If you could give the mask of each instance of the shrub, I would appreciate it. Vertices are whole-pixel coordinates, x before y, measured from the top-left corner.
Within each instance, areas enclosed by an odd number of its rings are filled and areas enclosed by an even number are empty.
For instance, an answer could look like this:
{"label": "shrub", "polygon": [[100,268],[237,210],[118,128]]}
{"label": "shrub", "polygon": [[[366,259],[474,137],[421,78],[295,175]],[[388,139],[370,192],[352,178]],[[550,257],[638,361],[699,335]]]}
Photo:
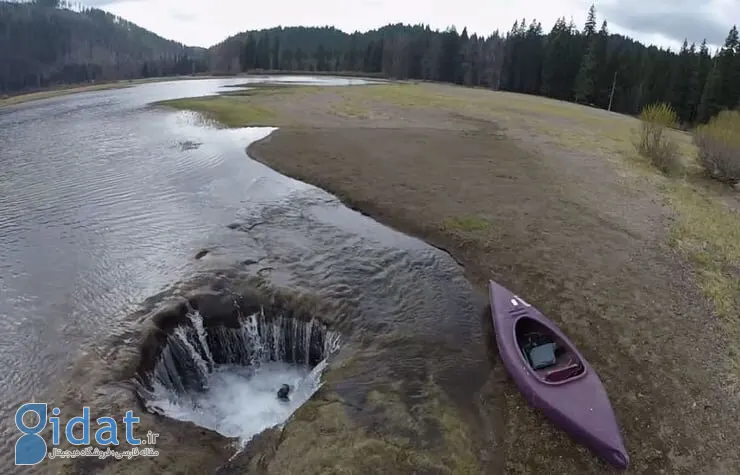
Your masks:
{"label": "shrub", "polygon": [[672,173],[680,170],[682,165],[678,150],[678,145],[670,137],[670,128],[675,128],[678,122],[676,113],[668,104],[660,103],[645,106],[640,115],[640,127],[639,140],[636,145],[640,154],[649,158],[654,166],[664,173]]}
{"label": "shrub", "polygon": [[712,178],[732,185],[740,183],[740,111],[721,111],[707,124],[697,127],[693,134],[694,142],[697,147],[699,161],[707,174]]}

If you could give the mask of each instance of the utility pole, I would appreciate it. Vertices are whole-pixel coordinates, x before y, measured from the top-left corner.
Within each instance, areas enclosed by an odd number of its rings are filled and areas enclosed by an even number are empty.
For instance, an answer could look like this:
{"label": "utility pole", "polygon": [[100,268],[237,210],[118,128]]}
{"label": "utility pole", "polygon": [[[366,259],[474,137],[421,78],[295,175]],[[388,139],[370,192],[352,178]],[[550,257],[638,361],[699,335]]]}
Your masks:
{"label": "utility pole", "polygon": [[615,90],[616,83],[618,71],[615,71],[613,82],[610,94],[610,98],[609,102],[608,111],[611,111],[612,108],[613,98]]}

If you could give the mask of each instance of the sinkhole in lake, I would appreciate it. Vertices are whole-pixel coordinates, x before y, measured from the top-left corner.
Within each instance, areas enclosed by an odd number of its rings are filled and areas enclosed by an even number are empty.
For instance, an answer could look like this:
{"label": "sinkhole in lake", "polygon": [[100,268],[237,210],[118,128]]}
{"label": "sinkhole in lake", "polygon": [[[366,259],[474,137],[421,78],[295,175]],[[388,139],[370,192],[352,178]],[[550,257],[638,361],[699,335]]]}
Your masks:
{"label": "sinkhole in lake", "polygon": [[[188,303],[183,310],[184,318],[161,338],[153,367],[139,373],[139,394],[148,410],[177,420],[191,422],[230,438],[237,438],[242,446],[265,429],[281,425],[320,388],[322,373],[327,365],[327,358],[339,348],[339,335],[316,319],[269,311],[262,307],[250,313],[241,312],[228,322],[206,318]],[[278,398],[278,389],[287,384],[290,390],[287,400]]]}

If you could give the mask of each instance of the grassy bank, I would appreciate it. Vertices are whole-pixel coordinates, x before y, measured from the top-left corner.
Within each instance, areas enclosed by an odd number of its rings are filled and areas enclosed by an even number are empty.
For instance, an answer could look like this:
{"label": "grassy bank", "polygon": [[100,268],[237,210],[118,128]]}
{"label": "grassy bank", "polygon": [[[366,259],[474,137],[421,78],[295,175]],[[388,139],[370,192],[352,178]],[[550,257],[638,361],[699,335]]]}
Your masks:
{"label": "grassy bank", "polygon": [[212,96],[212,97],[193,99],[179,99],[157,103],[159,105],[186,110],[196,110],[201,113],[210,120],[215,120],[219,123],[229,127],[263,126],[274,125],[276,115],[271,111],[262,107],[257,106],[246,103],[241,104],[240,107],[234,107],[235,102],[241,103],[247,101],[242,101],[236,98]]}
{"label": "grassy bank", "polygon": [[[235,90],[223,94],[194,98],[185,98],[155,102],[154,105],[172,108],[180,110],[189,110],[199,112],[209,121],[228,127],[271,126],[284,126],[292,123],[291,118],[288,114],[280,113],[274,109],[254,102],[256,97],[263,99],[278,97],[281,101],[290,97],[315,93],[320,90],[318,86],[296,86],[243,84],[234,86]],[[245,90],[237,89],[241,87],[250,87]]]}
{"label": "grassy bank", "polygon": [[[622,422],[635,473],[734,473],[740,466],[735,448],[740,442],[740,416],[736,383],[740,369],[740,271],[738,194],[708,182],[695,171],[693,145],[687,135],[671,130],[682,151],[687,172],[681,177],[664,177],[634,150],[635,118],[538,97],[431,84],[386,84],[361,87],[265,90],[231,97],[216,97],[169,102],[169,106],[199,111],[229,126],[260,125],[282,126],[270,140],[252,146],[249,154],[285,174],[322,187],[373,218],[448,250],[465,268],[470,281],[481,289],[491,277],[519,292],[562,325],[598,371]],[[556,472],[569,473],[601,473],[604,469],[529,411],[515,389],[493,376],[486,384],[490,391],[472,397],[491,401],[496,417],[477,416],[491,425],[499,443],[486,454],[508,473]],[[462,447],[448,454],[450,472],[476,463]],[[438,424],[449,437],[466,417],[455,416],[449,424]],[[444,413],[470,415],[470,406],[459,405]],[[455,389],[438,383],[447,402]],[[339,453],[344,447],[343,436],[336,439],[333,451]],[[455,445],[466,445],[467,437],[459,436]],[[472,344],[490,345],[490,336]],[[283,447],[291,447],[289,427]]]}
{"label": "grassy bank", "polygon": [[239,75],[254,76],[276,75],[305,76],[319,76],[342,77],[348,77],[371,78],[382,79],[386,77],[383,73],[370,73],[359,71],[315,71],[297,70],[293,71],[289,70],[251,70],[247,72]]}

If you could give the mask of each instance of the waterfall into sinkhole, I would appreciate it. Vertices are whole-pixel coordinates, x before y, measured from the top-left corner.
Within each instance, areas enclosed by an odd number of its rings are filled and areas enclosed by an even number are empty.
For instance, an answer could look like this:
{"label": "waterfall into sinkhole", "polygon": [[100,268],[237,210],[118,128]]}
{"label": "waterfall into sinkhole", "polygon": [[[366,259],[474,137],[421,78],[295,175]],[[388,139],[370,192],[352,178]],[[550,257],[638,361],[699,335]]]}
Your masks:
{"label": "waterfall into sinkhole", "polygon": [[[187,421],[229,437],[238,438],[243,445],[253,437],[268,428],[281,425],[318,390],[328,357],[339,348],[339,335],[314,318],[306,320],[268,314],[263,310],[238,318],[238,326],[234,328],[222,325],[204,326],[204,319],[197,310],[189,308],[184,322],[174,327],[168,332],[152,370],[140,376],[139,392],[148,410],[178,420]],[[290,387],[287,400],[279,398],[277,392],[286,384]]]}

